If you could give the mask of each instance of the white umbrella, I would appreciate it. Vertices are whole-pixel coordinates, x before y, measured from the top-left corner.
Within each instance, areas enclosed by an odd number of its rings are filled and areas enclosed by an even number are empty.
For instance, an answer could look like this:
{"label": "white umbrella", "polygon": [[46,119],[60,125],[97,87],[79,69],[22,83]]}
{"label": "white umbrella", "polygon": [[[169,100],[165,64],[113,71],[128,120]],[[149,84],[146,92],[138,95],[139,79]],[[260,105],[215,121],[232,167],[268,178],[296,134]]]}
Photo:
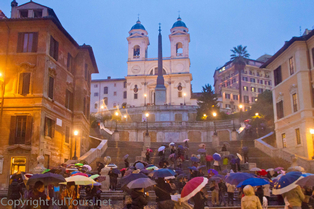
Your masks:
{"label": "white umbrella", "polygon": [[164,150],[165,150],[165,146],[162,146],[158,148],[158,152],[160,152]]}
{"label": "white umbrella", "polygon": [[76,185],[87,185],[94,184],[97,182],[92,179],[88,177],[79,175],[75,175],[77,176],[73,176],[66,178],[65,177],[66,182],[75,182]]}
{"label": "white umbrella", "polygon": [[270,168],[265,171],[267,172],[274,171],[274,169],[272,168]]}
{"label": "white umbrella", "polygon": [[106,167],[113,168],[117,168],[117,165],[116,165],[112,163],[107,165],[106,166]]}
{"label": "white umbrella", "polygon": [[183,142],[189,141],[189,139],[184,139]]}
{"label": "white umbrella", "polygon": [[90,165],[83,165],[83,167],[87,168],[88,171],[92,171],[92,169]]}
{"label": "white umbrella", "polygon": [[175,146],[175,144],[176,143],[172,142],[168,145],[171,146]]}
{"label": "white umbrella", "polygon": [[237,155],[241,162],[243,160],[242,156],[240,155],[242,154],[237,153]]}
{"label": "white umbrella", "polygon": [[255,168],[251,168],[250,171],[255,171],[253,172],[260,171],[261,171],[261,169],[256,167]]}
{"label": "white umbrella", "polygon": [[169,177],[165,177],[165,179],[175,179],[175,176],[167,176]]}
{"label": "white umbrella", "polygon": [[200,146],[198,147],[206,147],[206,144],[202,143],[198,145]]}
{"label": "white umbrella", "polygon": [[156,184],[157,183],[149,178],[139,178],[137,179],[132,181],[127,184],[127,187],[131,189],[138,188],[146,188],[152,186]]}

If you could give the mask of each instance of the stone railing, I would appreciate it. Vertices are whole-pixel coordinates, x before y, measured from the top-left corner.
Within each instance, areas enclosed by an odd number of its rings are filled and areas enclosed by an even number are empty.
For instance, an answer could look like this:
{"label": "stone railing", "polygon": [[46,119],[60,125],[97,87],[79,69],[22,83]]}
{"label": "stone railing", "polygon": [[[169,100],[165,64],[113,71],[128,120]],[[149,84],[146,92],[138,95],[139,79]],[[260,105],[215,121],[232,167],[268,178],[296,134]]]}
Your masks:
{"label": "stone railing", "polygon": [[271,157],[277,157],[285,160],[291,163],[296,156],[297,160],[296,164],[302,167],[308,172],[314,172],[314,161],[301,156],[299,156],[293,153],[288,150],[284,149],[275,148],[272,146],[263,141],[263,139],[274,134],[274,132],[272,132],[254,141],[255,147],[262,151]]}
{"label": "stone railing", "polygon": [[93,162],[96,159],[102,156],[105,152],[108,147],[108,145],[107,140],[103,140],[92,136],[89,137],[95,139],[96,139],[101,141],[99,145],[95,148],[90,149],[90,150],[80,157],[79,158],[78,160],[80,161],[83,160],[87,162],[89,164]]}

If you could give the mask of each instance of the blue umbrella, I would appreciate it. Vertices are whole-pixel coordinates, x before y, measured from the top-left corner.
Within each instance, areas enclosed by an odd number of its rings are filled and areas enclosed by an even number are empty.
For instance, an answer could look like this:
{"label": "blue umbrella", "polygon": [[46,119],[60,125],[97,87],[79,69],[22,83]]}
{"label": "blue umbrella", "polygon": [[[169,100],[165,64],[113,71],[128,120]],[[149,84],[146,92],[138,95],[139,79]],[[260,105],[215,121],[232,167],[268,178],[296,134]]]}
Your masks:
{"label": "blue umbrella", "polygon": [[135,168],[138,169],[144,169],[145,165],[144,167],[144,164],[139,162],[140,163],[136,163]]}
{"label": "blue umbrella", "polygon": [[209,174],[211,172],[215,174],[213,175],[218,175],[218,171],[217,171],[214,169],[209,169],[208,172]]}
{"label": "blue umbrella", "polygon": [[243,181],[247,179],[255,177],[253,175],[248,173],[243,173],[239,172],[237,173],[231,173],[227,176],[226,177],[226,182],[233,185],[237,185]]}
{"label": "blue umbrella", "polygon": [[149,177],[142,173],[133,173],[129,175],[122,178],[120,181],[121,186],[127,185],[130,182],[139,178],[149,178]]}
{"label": "blue umbrella", "polygon": [[191,170],[197,171],[197,168],[194,166],[190,167],[187,167]]}
{"label": "blue umbrella", "polygon": [[217,153],[213,154],[213,156],[214,160],[219,161],[221,160],[221,156]]}
{"label": "blue umbrella", "polygon": [[224,179],[222,178],[217,175],[213,176],[207,180],[210,181],[208,182],[213,181],[219,182]]}
{"label": "blue umbrella", "polygon": [[297,187],[298,185],[295,183],[301,178],[303,178],[302,173],[297,171],[293,171],[291,172],[290,172],[285,175],[281,176],[278,180],[274,185],[272,192],[275,195],[279,195],[287,192]]}
{"label": "blue umbrella", "polygon": [[237,185],[237,187],[246,186],[244,185],[259,186],[269,184],[269,182],[264,179],[260,178],[250,178],[248,179],[247,179]]}
{"label": "blue umbrella", "polygon": [[175,176],[176,174],[175,172],[169,169],[160,169],[155,171],[154,170],[153,178],[162,178],[171,176]]}
{"label": "blue umbrella", "polygon": [[113,173],[118,175],[119,174],[121,173],[120,170],[119,170],[115,168],[115,169],[112,170]]}
{"label": "blue umbrella", "polygon": [[199,162],[199,159],[196,157],[191,157],[191,161],[194,162]]}
{"label": "blue umbrella", "polygon": [[184,150],[183,149],[185,148],[181,145],[178,145],[178,149]]}
{"label": "blue umbrella", "polygon": [[206,150],[204,149],[198,149],[197,151],[200,153],[206,153]]}
{"label": "blue umbrella", "polygon": [[66,182],[65,178],[62,175],[58,174],[50,173],[47,173],[43,174],[35,174],[28,179],[27,185],[32,185],[36,183],[37,181],[41,181],[42,182],[46,185],[53,184],[59,184],[61,182]]}
{"label": "blue umbrella", "polygon": [[80,173],[80,171],[75,171],[71,172],[71,175],[78,173]]}
{"label": "blue umbrella", "polygon": [[197,167],[198,170],[206,167],[205,165],[202,165],[200,166]]}

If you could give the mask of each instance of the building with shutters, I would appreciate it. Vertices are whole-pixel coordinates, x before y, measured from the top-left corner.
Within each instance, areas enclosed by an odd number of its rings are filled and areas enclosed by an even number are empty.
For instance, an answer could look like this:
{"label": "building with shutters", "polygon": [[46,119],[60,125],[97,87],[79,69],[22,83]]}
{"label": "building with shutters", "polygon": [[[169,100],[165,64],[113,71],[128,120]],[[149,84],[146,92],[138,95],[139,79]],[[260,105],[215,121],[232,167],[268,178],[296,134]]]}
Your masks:
{"label": "building with shutters", "polygon": [[[79,45],[63,27],[52,9],[31,1],[18,7],[17,1],[12,0],[11,18],[0,18],[0,57],[1,85],[5,88],[1,88],[0,93],[4,96],[1,102],[0,147],[0,184],[6,186],[12,173],[24,171],[31,171],[37,164],[36,158],[43,155],[45,159],[45,167],[52,167],[72,158],[74,151],[74,143],[77,143],[77,156],[84,154],[89,148],[89,114],[91,74],[98,71],[92,48],[87,45]],[[78,137],[73,136],[74,130],[78,130]]]}
{"label": "building with shutters", "polygon": [[253,103],[257,100],[258,94],[262,93],[267,90],[271,90],[272,80],[270,74],[270,70],[266,69],[260,69],[260,66],[272,56],[266,54],[255,60],[249,59],[247,65],[242,73],[242,77],[241,88],[239,85],[239,73],[235,69],[235,68],[230,61],[220,68],[215,70],[214,77],[214,84],[215,92],[218,96],[218,100],[221,112],[231,113],[239,111],[240,100],[239,97],[239,88],[243,89],[242,90],[242,103],[244,111],[248,110]]}
{"label": "building with shutters", "polygon": [[285,42],[284,46],[275,53],[273,57],[260,67],[270,69],[273,82],[272,86],[275,128],[277,148],[281,149],[289,153],[304,157],[309,160],[312,160],[314,155],[314,97],[314,74],[314,30],[310,31],[306,30],[302,36],[298,37],[294,37]]}

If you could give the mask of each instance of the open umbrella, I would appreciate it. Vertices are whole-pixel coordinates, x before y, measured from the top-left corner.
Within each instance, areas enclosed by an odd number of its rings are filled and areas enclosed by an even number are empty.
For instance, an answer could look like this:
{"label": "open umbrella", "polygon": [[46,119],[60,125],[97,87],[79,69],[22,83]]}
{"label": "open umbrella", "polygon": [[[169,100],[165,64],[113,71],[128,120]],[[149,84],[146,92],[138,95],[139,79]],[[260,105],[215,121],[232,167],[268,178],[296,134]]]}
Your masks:
{"label": "open umbrella", "polygon": [[135,166],[136,169],[141,169],[139,170],[144,169],[145,165],[144,167],[144,164],[139,162],[140,163],[136,163]]}
{"label": "open umbrella", "polygon": [[185,148],[181,145],[178,145],[178,149],[183,150]]}
{"label": "open umbrella", "polygon": [[301,172],[293,171],[294,172],[290,172],[285,175],[281,176],[278,180],[274,185],[272,192],[275,195],[279,195],[288,192],[298,186],[296,183],[299,179],[303,178],[302,174]]}
{"label": "open umbrella", "polygon": [[88,171],[92,171],[92,169],[90,165],[84,165],[82,166],[88,170]]}
{"label": "open umbrella", "polygon": [[210,155],[206,155],[206,159],[205,157],[206,161],[212,161],[213,159],[214,158]]}
{"label": "open umbrella", "polygon": [[96,174],[91,176],[88,178],[95,179],[97,178],[101,175],[98,174]]}
{"label": "open umbrella", "polygon": [[248,173],[243,173],[239,172],[237,173],[231,173],[226,177],[225,181],[230,184],[235,185],[237,185],[243,181],[247,179],[255,177],[253,175]]}
{"label": "open umbrella", "polygon": [[154,171],[153,177],[156,178],[163,178],[169,176],[175,176],[176,174],[175,172],[169,169],[161,169]]}
{"label": "open umbrella", "polygon": [[76,173],[71,176],[83,176],[88,177],[88,175],[84,173]]}
{"label": "open umbrella", "polygon": [[194,171],[197,171],[197,168],[194,166],[190,167],[187,168]]}
{"label": "open umbrella", "polygon": [[146,188],[152,186],[156,184],[157,183],[149,178],[139,178],[137,179],[132,181],[127,184],[127,187],[131,189],[140,188]]}
{"label": "open umbrella", "polygon": [[205,165],[201,165],[197,167],[197,170],[207,167]]}
{"label": "open umbrella", "polygon": [[261,171],[261,169],[256,167],[255,168],[251,168],[250,171],[254,172]]}
{"label": "open umbrella", "polygon": [[147,149],[147,151],[152,152],[154,151],[151,149]]}
{"label": "open umbrella", "polygon": [[230,153],[227,157],[230,159],[235,159],[237,157],[235,155],[231,154]]}
{"label": "open umbrella", "polygon": [[43,174],[35,174],[28,179],[27,184],[28,185],[34,185],[37,181],[41,181],[42,182],[46,185],[53,184],[57,184],[61,182],[65,182],[65,180],[63,176],[59,174],[50,173],[47,173]]}
{"label": "open umbrella", "polygon": [[220,161],[221,159],[221,155],[217,153],[214,153],[213,155],[213,159],[217,161]]}
{"label": "open umbrella", "polygon": [[168,159],[175,158],[175,153],[171,153],[173,154],[169,155]]}
{"label": "open umbrella", "polygon": [[112,163],[109,164],[105,166],[111,168],[117,168],[117,165],[116,165]]}
{"label": "open umbrella", "polygon": [[71,175],[73,175],[77,173],[81,173],[77,170],[72,172],[71,171]]}
{"label": "open umbrella", "polygon": [[197,151],[200,153],[206,153],[206,150],[204,149],[198,149]]}
{"label": "open umbrella", "polygon": [[112,171],[113,173],[118,175],[119,174],[121,173],[120,170],[119,171],[116,167],[115,169],[112,169]]}
{"label": "open umbrella", "polygon": [[274,169],[272,168],[270,168],[265,171],[267,172],[274,171]]}
{"label": "open umbrella", "polygon": [[218,175],[214,175],[216,176],[213,176],[207,180],[211,181],[209,182],[214,181],[219,182],[224,179]]}
{"label": "open umbrella", "polygon": [[265,185],[270,183],[264,179],[260,178],[250,178],[248,179],[247,179],[237,185],[238,188],[242,186],[248,185],[255,186],[260,186]]}
{"label": "open umbrella", "polygon": [[133,173],[120,179],[120,182],[121,186],[125,186],[126,185],[130,182],[137,179],[142,178],[149,178],[149,177],[142,173],[136,173],[138,174]]}
{"label": "open umbrella", "polygon": [[189,141],[189,139],[184,139],[183,142]]}
{"label": "open umbrella", "polygon": [[127,169],[128,168],[124,168],[120,169],[120,172],[126,171]]}
{"label": "open umbrella", "polygon": [[75,185],[87,185],[94,184],[97,182],[92,179],[85,176],[77,175],[78,176],[73,176],[66,178],[65,177],[66,182],[75,182]]}
{"label": "open umbrella", "polygon": [[51,170],[50,169],[46,169],[41,173],[43,174],[47,173]]}
{"label": "open umbrella", "polygon": [[196,157],[191,157],[191,161],[194,162],[199,162],[200,160]]}
{"label": "open umbrella", "polygon": [[159,168],[155,166],[151,166],[151,167],[146,168],[146,170],[158,170]]}
{"label": "open umbrella", "polygon": [[176,143],[173,142],[169,143],[169,146],[175,146],[175,144]]}
{"label": "open umbrella", "polygon": [[305,169],[303,167],[299,166],[291,166],[293,167],[289,167],[287,170],[287,172],[295,171],[304,172],[305,172]]}
{"label": "open umbrella", "polygon": [[126,154],[123,158],[124,160],[128,158],[129,156],[129,154]]}
{"label": "open umbrella", "polygon": [[164,146],[162,146],[158,148],[158,152],[160,152],[164,150],[165,150],[166,147]]}
{"label": "open umbrella", "polygon": [[237,153],[237,155],[241,162],[243,160],[242,156],[240,155],[242,154]]}
{"label": "open umbrella", "polygon": [[80,167],[84,165],[85,164],[79,163],[77,163],[74,165]]}
{"label": "open umbrella", "polygon": [[[312,174],[313,175],[308,175],[301,179],[296,182],[296,184],[300,185],[302,187],[306,186],[309,187],[313,187],[314,185],[314,175]],[[303,174],[302,175],[303,177]]]}
{"label": "open umbrella", "polygon": [[267,171],[264,169],[260,169],[262,170],[258,172],[260,176],[261,175],[262,176],[266,176],[267,175]]}
{"label": "open umbrella", "polygon": [[283,167],[278,167],[273,170],[275,171],[280,171],[284,169]]}
{"label": "open umbrella", "polygon": [[198,147],[202,147],[200,148],[206,147],[206,144],[202,143],[198,145],[200,146]]}
{"label": "open umbrella", "polygon": [[218,175],[218,171],[217,171],[214,169],[209,169],[208,172],[209,174],[211,172],[215,174],[216,175]]}
{"label": "open umbrella", "polygon": [[198,193],[201,189],[205,187],[208,182],[208,179],[204,177],[195,177],[186,183],[186,184],[183,188],[181,194],[181,202],[187,201]]}

